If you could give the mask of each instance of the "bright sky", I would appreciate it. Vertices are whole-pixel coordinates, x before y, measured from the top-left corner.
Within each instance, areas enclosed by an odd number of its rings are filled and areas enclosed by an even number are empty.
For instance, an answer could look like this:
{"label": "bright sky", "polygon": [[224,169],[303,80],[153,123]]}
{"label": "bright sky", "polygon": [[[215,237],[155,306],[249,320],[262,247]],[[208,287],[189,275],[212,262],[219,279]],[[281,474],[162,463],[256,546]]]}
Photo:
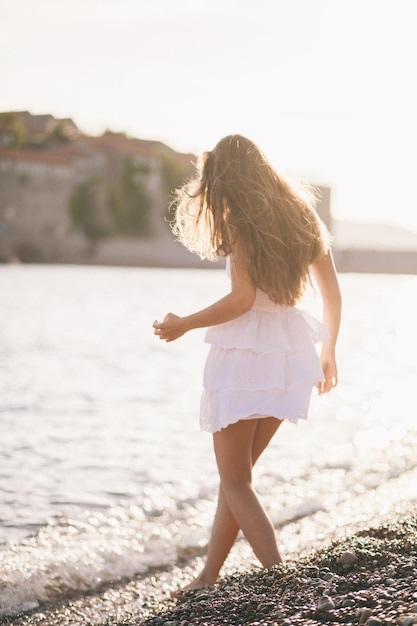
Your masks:
{"label": "bright sky", "polygon": [[161,140],[177,150],[198,153],[213,146],[223,136],[237,131],[255,140],[277,167],[333,187],[333,213],[341,219],[399,224],[417,231],[417,208],[415,174],[417,135],[417,91],[415,84],[417,53],[414,0],[70,0],[0,0],[0,111],[26,109],[34,113],[51,113],[59,117],[71,117],[84,132],[95,134],[108,128],[144,138]]}

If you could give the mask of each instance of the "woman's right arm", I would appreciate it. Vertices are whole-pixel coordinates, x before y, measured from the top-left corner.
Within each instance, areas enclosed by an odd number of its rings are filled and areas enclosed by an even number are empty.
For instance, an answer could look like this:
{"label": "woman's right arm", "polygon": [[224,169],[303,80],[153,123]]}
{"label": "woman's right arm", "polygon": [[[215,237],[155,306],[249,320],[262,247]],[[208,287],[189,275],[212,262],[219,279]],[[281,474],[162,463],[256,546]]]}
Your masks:
{"label": "woman's right arm", "polygon": [[323,305],[323,323],[330,336],[322,345],[321,358],[322,367],[325,377],[325,381],[318,384],[319,393],[325,393],[331,390],[336,385],[338,380],[335,353],[335,349],[340,326],[341,316],[341,294],[335,267],[331,251],[329,251],[326,256],[313,262],[310,267],[312,275],[316,281],[321,294]]}
{"label": "woman's right arm", "polygon": [[249,274],[245,257],[237,251],[231,257],[231,291],[218,301],[199,311],[183,317],[168,313],[162,322],[154,322],[154,333],[167,342],[175,340],[192,329],[206,327],[227,322],[247,312],[252,308],[256,295],[256,289]]}

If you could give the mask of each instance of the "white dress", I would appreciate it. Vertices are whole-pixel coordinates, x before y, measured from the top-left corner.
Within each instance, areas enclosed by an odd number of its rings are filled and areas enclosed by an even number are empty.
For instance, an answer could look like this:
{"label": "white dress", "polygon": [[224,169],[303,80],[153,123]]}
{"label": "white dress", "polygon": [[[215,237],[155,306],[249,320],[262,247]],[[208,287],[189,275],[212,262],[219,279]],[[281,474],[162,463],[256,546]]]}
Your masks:
{"label": "white dress", "polygon": [[[264,291],[257,290],[255,301],[251,310],[231,321],[210,327],[206,330],[205,341],[211,344],[205,365],[200,417],[201,430],[213,433],[243,419],[272,416],[281,420],[285,419],[295,422],[301,419],[306,419],[313,387],[324,378],[320,362],[315,345],[329,337],[323,325],[309,314],[296,307],[283,307],[272,302]],[[227,262],[227,269],[230,277],[230,271]]]}

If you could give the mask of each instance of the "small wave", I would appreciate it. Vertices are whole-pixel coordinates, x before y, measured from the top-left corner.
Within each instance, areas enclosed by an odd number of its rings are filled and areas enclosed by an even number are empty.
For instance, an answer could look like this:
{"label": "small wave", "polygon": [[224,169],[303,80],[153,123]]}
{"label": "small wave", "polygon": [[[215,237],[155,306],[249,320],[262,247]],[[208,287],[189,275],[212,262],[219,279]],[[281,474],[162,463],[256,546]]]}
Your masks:
{"label": "small wave", "polygon": [[0,586],[0,615],[10,615],[36,608],[42,602],[55,600],[70,593],[96,589],[103,584],[144,573],[151,567],[169,566],[180,560],[201,554],[206,548],[209,520],[212,514],[212,502],[190,497],[179,501],[173,486],[167,486],[156,494],[148,495],[140,506],[120,504],[104,512],[83,512],[77,519],[57,518],[41,528],[36,535],[19,542],[8,544],[0,554],[2,575]]}
{"label": "small wave", "polygon": [[[216,490],[205,487],[193,494],[179,496],[178,486],[166,485],[156,489],[148,490],[140,506],[122,503],[106,511],[84,511],[76,518],[56,518],[38,530],[36,535],[19,542],[8,544],[0,554],[2,574],[0,586],[0,615],[11,615],[36,608],[43,602],[57,600],[71,593],[97,589],[104,584],[146,573],[151,567],[169,567],[180,561],[205,554],[215,506]],[[282,526],[296,519],[313,514],[323,508],[319,502],[311,500],[302,502],[297,498],[288,503],[284,514],[273,520],[276,526]]]}

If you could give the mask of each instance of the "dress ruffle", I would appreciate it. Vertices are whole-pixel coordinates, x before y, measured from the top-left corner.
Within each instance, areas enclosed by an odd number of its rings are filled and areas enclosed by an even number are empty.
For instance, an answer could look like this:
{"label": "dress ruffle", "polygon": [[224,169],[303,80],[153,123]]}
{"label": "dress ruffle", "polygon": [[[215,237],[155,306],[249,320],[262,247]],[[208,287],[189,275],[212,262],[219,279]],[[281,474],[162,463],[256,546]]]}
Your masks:
{"label": "dress ruffle", "polygon": [[282,307],[274,304],[267,295],[258,290],[253,309],[230,322],[210,327],[206,332],[205,341],[211,344],[204,372],[204,389],[201,401],[200,421],[203,431],[215,432],[242,419],[248,419],[254,416],[271,416],[292,421],[306,419],[313,386],[324,377],[315,344],[328,338],[328,333],[320,322],[304,311],[295,307]]}
{"label": "dress ruffle", "polygon": [[255,303],[254,307],[247,313],[229,322],[207,328],[205,342],[225,348],[231,348],[250,349],[257,352],[271,353],[277,350],[286,352],[303,350],[306,345],[316,344],[328,338],[328,334],[323,325],[316,319],[306,312],[294,307],[284,308],[274,304],[269,310],[257,308]]}

